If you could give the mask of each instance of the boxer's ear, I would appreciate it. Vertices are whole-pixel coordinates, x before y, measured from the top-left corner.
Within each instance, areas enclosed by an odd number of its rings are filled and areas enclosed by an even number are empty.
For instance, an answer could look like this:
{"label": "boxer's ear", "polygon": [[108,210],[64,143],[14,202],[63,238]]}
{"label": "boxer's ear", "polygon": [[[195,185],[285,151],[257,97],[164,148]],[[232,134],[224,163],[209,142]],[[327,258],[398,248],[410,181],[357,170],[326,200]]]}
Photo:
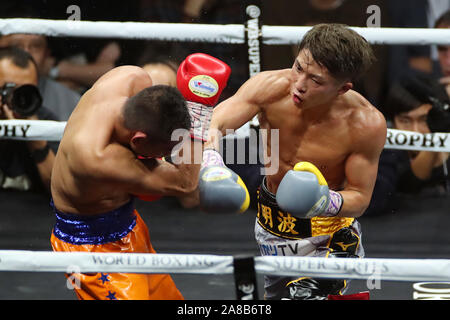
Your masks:
{"label": "boxer's ear", "polygon": [[349,82],[344,82],[341,86],[339,90],[338,89],[338,94],[341,95],[345,93],[349,90],[353,88],[353,83]]}
{"label": "boxer's ear", "polygon": [[134,133],[130,140],[130,144],[133,146],[138,146],[142,144],[147,138],[147,134],[143,132],[139,131],[138,131]]}

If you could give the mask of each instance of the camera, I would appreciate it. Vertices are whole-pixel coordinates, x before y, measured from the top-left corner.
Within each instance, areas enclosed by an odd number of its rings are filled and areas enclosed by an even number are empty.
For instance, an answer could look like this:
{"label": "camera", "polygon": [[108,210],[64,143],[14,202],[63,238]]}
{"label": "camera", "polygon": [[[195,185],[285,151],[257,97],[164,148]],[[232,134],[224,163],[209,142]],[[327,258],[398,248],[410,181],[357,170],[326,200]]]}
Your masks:
{"label": "camera", "polygon": [[432,108],[429,112],[427,116],[427,123],[429,128],[431,132],[450,132],[450,107],[449,103],[445,103],[433,97],[429,97],[432,103]]}
{"label": "camera", "polygon": [[2,103],[7,105],[13,111],[19,115],[23,117],[27,117],[35,114],[42,105],[42,97],[38,89],[35,85],[29,84],[18,86],[14,83],[9,82],[4,84],[0,90],[1,99]]}

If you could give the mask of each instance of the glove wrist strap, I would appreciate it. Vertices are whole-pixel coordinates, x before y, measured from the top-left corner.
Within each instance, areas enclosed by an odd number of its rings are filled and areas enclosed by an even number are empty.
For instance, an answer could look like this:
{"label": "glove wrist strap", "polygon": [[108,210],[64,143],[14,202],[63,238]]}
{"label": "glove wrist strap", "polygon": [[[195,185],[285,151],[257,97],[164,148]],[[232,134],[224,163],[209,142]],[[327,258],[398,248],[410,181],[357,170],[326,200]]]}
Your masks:
{"label": "glove wrist strap", "polygon": [[202,104],[190,101],[187,101],[187,105],[189,112],[191,120],[191,126],[190,133],[192,138],[198,140],[206,141],[208,137],[208,130],[210,125],[213,109],[213,108]]}
{"label": "glove wrist strap", "polygon": [[203,168],[207,166],[225,166],[223,159],[220,153],[214,149],[210,148],[212,149],[205,149],[203,152],[203,158],[201,168]]}
{"label": "glove wrist strap", "polygon": [[328,205],[326,209],[323,214],[320,215],[322,216],[329,217],[333,217],[337,215],[340,211],[342,207],[343,203],[343,198],[341,194],[332,190],[329,191],[330,195],[330,200]]}

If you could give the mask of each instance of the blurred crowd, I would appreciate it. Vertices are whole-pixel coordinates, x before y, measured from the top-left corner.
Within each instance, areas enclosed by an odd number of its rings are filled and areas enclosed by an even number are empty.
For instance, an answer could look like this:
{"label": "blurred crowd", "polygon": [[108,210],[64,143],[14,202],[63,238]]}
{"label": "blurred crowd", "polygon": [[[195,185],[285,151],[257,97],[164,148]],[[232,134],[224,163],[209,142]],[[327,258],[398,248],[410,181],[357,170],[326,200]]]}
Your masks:
{"label": "blurred crowd", "polygon": [[[0,29],[0,82],[2,103],[0,119],[33,119],[67,121],[82,95],[101,76],[114,67],[127,64],[138,65],[148,71],[154,82],[176,86],[176,71],[179,63],[190,53],[203,52],[217,57],[231,66],[233,73],[221,99],[231,96],[248,77],[247,47],[239,45],[115,39],[63,38],[31,34],[2,35]],[[355,84],[354,88],[384,113],[390,128],[420,132],[450,132],[449,110],[445,111],[450,99],[450,46],[398,45],[373,45],[377,60],[370,71]],[[81,21],[121,21],[220,24],[242,24],[246,19],[244,7],[246,1],[228,0],[142,0],[113,3],[109,1],[3,0],[0,18],[23,18],[68,19],[71,13],[67,9],[72,5],[78,6]],[[274,1],[265,0],[253,2],[261,5],[263,25],[310,26],[319,23],[343,23],[351,26],[366,27],[369,15],[367,8],[374,5],[378,6],[380,27],[435,28],[450,28],[450,0],[411,0],[407,1],[377,0],[318,0]],[[394,197],[399,194],[423,194],[447,198],[450,194],[448,167],[450,163],[448,153],[421,151],[384,150],[380,159],[379,172],[371,204],[366,213],[372,215],[396,212]],[[52,165],[59,144],[42,141],[18,141],[0,140],[0,189],[33,190],[48,192]],[[262,45],[262,70],[290,68],[297,53],[294,45]],[[29,83],[38,89],[38,94],[30,89],[31,101],[40,107],[35,110],[25,110],[19,106],[13,107],[13,93]],[[259,185],[260,178],[252,166],[259,170],[260,164],[253,165],[243,164],[247,168],[234,170],[252,178],[250,189]]]}

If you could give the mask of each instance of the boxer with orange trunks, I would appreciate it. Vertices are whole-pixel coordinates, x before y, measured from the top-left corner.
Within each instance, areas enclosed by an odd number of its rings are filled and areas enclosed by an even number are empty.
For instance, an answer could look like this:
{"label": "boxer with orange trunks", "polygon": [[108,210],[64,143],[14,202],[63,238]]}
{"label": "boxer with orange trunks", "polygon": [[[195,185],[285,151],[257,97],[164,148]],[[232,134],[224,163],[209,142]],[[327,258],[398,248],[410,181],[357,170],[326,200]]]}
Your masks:
{"label": "boxer with orange trunks", "polygon": [[[194,143],[203,143],[195,133],[191,122],[193,110],[178,89],[169,86],[153,85],[150,76],[143,69],[133,66],[122,66],[114,69],[102,76],[83,96],[67,123],[54,164],[51,183],[52,205],[56,220],[51,237],[53,251],[64,251],[154,253],[147,227],[135,209],[133,199],[138,197],[144,200],[154,200],[162,196],[183,196],[194,192],[197,188],[200,165],[193,160]],[[79,284],[75,289],[79,299],[120,299],[141,300],[158,299],[171,300],[184,299],[169,275],[150,274],[98,273],[94,274],[73,274],[69,277]],[[172,134],[176,129],[191,130],[191,138],[180,142],[191,144],[192,154],[181,155],[182,160],[175,163],[159,160],[165,156],[170,155],[173,147],[181,141],[172,141]],[[225,86],[230,72],[229,68],[213,69],[224,64],[211,56],[196,62],[209,66],[201,73],[209,72],[218,86],[213,99],[217,99]],[[193,75],[185,77],[187,82]]]}

